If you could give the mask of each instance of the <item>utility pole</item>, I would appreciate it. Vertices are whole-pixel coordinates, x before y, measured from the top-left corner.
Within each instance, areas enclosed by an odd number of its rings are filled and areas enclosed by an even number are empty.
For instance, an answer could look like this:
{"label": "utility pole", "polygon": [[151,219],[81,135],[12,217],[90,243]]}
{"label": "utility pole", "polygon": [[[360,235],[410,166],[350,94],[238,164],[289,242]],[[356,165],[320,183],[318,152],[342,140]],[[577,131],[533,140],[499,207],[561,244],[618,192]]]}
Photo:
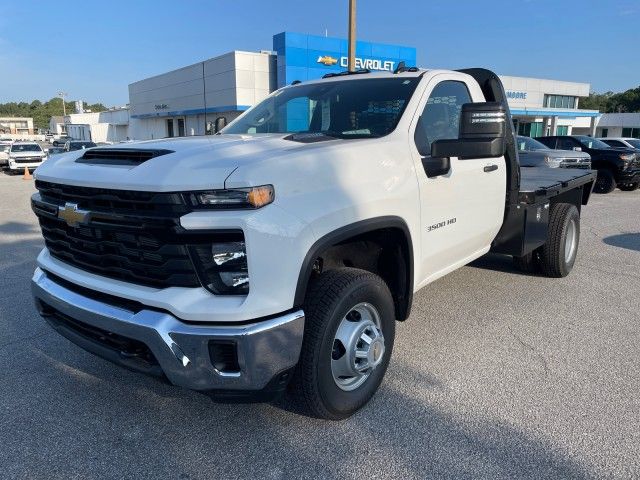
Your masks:
{"label": "utility pole", "polygon": [[348,41],[348,71],[355,71],[355,60],[356,38],[356,0],[349,0],[349,18]]}
{"label": "utility pole", "polygon": [[63,116],[66,116],[66,111],[65,98],[67,95],[67,93],[61,91],[61,92],[58,93],[58,96],[61,97],[62,101],[63,111]]}

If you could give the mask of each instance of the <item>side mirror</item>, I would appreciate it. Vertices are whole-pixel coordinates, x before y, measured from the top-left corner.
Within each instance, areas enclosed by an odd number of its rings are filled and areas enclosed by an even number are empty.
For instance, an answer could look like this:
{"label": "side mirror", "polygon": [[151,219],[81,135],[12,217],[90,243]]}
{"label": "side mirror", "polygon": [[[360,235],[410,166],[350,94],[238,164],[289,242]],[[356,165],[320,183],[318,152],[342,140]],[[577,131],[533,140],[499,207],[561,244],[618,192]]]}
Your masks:
{"label": "side mirror", "polygon": [[481,103],[467,103],[462,106],[459,128],[459,138],[438,140],[431,144],[431,157],[486,158],[491,158],[503,156],[506,150],[507,114],[505,106],[499,102],[483,102]]}
{"label": "side mirror", "polygon": [[218,117],[215,119],[214,132],[214,133],[218,133],[227,125],[227,121],[226,117]]}

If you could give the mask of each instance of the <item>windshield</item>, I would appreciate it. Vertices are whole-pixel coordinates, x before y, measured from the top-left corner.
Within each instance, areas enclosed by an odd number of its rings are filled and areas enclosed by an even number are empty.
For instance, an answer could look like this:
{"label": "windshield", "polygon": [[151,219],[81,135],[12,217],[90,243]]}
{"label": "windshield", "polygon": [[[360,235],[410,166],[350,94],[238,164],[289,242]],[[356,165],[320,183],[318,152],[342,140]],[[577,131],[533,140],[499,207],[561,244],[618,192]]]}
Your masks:
{"label": "windshield", "polygon": [[528,137],[518,136],[517,139],[518,151],[531,151],[543,149],[548,149],[548,147],[540,142],[532,138]]}
{"label": "windshield", "polygon": [[640,149],[640,139],[627,139],[626,142],[630,144],[635,148]]}
{"label": "windshield", "polygon": [[594,149],[610,149],[611,147],[602,141],[597,139],[586,136],[577,136],[576,138],[584,147]]}
{"label": "windshield", "polygon": [[11,151],[12,153],[19,152],[41,152],[42,150],[40,146],[36,144],[15,144],[11,146]]}
{"label": "windshield", "polygon": [[323,134],[340,138],[368,138],[384,136],[394,130],[404,110],[420,79],[416,78],[361,79],[319,83],[289,87],[280,90],[249,110],[245,114],[222,131],[223,134],[307,133]]}

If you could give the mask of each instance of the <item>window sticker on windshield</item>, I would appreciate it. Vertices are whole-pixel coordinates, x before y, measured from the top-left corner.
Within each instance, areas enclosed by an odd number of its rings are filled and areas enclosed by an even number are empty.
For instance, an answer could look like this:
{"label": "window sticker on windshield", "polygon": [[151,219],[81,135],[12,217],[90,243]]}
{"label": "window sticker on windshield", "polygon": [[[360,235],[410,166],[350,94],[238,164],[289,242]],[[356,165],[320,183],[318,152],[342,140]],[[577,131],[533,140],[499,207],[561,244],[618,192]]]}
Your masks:
{"label": "window sticker on windshield", "polygon": [[403,80],[403,85],[407,85],[407,84],[411,83],[411,80],[405,80],[404,82]]}

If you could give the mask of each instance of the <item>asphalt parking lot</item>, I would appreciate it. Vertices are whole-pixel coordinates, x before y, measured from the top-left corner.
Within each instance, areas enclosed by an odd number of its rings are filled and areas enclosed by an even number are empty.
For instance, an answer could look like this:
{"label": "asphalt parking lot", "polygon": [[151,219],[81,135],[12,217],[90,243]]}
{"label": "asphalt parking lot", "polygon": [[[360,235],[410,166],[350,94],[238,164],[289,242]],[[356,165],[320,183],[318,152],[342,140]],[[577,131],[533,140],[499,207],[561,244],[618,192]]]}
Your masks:
{"label": "asphalt parking lot", "polygon": [[175,388],[115,366],[83,351],[52,331],[36,313],[31,301],[29,282],[42,241],[28,202],[34,183],[0,173],[0,384],[0,478],[9,478],[379,478],[638,478],[640,474],[640,319],[638,308],[640,289],[640,191],[596,196],[583,212],[581,244],[574,272],[564,280],[522,275],[504,257],[488,256],[443,278],[417,294],[410,320],[398,326],[394,356],[385,381],[373,401],[351,419],[337,423],[310,419],[291,412],[285,402],[277,405],[220,405],[199,394]]}

